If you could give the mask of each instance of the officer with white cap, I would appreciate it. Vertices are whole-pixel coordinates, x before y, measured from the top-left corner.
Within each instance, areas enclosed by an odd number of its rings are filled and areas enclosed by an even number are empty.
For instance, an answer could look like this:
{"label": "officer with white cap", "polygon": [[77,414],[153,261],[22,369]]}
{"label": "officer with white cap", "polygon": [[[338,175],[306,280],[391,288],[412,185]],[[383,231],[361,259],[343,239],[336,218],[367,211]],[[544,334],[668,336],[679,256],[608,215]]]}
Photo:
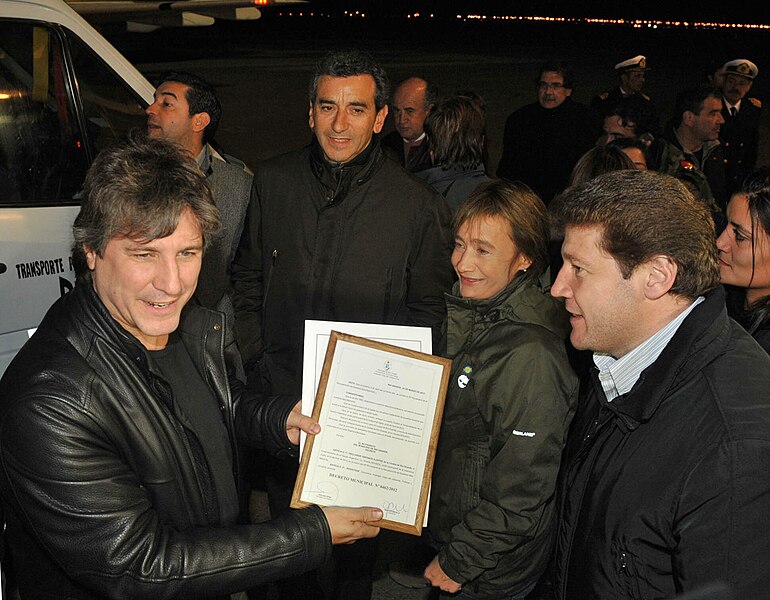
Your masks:
{"label": "officer with white cap", "polygon": [[598,112],[601,118],[611,113],[623,98],[633,98],[645,111],[653,113],[657,124],[657,111],[650,97],[643,92],[646,73],[649,69],[645,55],[637,55],[620,62],[615,65],[614,69],[618,77],[618,86],[611,90],[600,93],[592,99],[591,107]]}
{"label": "officer with white cap", "polygon": [[739,188],[744,178],[756,165],[759,143],[759,128],[762,104],[758,99],[747,96],[758,73],[758,66],[748,59],[737,59],[726,62],[723,67],[725,74],[722,92],[722,115],[724,122],[720,131],[720,138],[723,147],[728,190],[731,194]]}

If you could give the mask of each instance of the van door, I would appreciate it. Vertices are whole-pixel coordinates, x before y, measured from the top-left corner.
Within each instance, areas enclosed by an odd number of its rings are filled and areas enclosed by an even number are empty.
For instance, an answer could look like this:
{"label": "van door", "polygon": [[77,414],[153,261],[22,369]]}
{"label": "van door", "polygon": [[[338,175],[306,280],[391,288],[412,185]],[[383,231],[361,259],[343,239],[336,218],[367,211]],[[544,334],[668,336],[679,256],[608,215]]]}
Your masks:
{"label": "van door", "polygon": [[122,137],[130,127],[145,125],[144,102],[81,40],[64,28],[44,23],[8,19],[0,21],[0,308],[0,374],[36,327],[53,301],[74,287],[74,273],[71,257],[71,227],[78,210],[78,197],[87,169],[96,153]]}

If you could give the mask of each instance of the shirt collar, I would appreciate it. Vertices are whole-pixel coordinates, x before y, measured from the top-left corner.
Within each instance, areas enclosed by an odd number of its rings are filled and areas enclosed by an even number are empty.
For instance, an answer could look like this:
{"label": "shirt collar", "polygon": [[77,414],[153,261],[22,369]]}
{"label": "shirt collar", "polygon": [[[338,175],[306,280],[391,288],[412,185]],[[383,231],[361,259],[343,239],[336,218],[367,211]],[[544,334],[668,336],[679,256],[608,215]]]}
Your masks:
{"label": "shirt collar", "polygon": [[421,135],[413,140],[407,140],[403,138],[402,139],[404,144],[415,145],[420,145],[417,143],[421,143],[426,137],[426,132],[424,131]]}
{"label": "shirt collar", "polygon": [[684,311],[653,335],[631,351],[618,360],[608,355],[594,353],[593,358],[594,362],[599,371],[599,379],[608,402],[630,391],[646,368],[655,362],[666,346],[671,340],[685,319],[696,306],[706,299],[702,296],[698,296]]}

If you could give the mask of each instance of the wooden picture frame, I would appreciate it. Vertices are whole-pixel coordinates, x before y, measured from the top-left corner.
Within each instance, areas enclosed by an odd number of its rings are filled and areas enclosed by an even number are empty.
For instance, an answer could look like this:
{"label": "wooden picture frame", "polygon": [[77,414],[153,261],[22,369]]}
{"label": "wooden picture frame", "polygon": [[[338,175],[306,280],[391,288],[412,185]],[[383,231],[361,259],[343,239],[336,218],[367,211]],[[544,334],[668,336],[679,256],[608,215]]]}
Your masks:
{"label": "wooden picture frame", "polygon": [[433,466],[450,373],[451,360],[333,331],[330,336],[312,415],[322,426],[321,434],[307,437],[290,505],[297,509],[314,503],[324,506],[378,506],[385,516],[378,526],[414,535],[421,535],[426,510]]}

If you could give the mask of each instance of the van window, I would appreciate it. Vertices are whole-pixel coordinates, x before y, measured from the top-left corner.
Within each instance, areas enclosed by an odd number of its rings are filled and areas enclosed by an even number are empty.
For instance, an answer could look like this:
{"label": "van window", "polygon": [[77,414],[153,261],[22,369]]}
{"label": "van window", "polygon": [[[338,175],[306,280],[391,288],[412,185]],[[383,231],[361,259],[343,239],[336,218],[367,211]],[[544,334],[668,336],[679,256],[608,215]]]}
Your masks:
{"label": "van window", "polygon": [[124,138],[129,129],[136,127],[143,129],[146,125],[145,102],[140,99],[82,40],[74,35],[70,35],[70,49],[84,114],[87,131],[86,137],[93,157],[105,148]]}
{"label": "van window", "polygon": [[37,205],[71,201],[74,195],[80,189],[88,164],[88,158],[70,95],[61,40],[55,30],[39,24],[0,20],[0,205]]}

